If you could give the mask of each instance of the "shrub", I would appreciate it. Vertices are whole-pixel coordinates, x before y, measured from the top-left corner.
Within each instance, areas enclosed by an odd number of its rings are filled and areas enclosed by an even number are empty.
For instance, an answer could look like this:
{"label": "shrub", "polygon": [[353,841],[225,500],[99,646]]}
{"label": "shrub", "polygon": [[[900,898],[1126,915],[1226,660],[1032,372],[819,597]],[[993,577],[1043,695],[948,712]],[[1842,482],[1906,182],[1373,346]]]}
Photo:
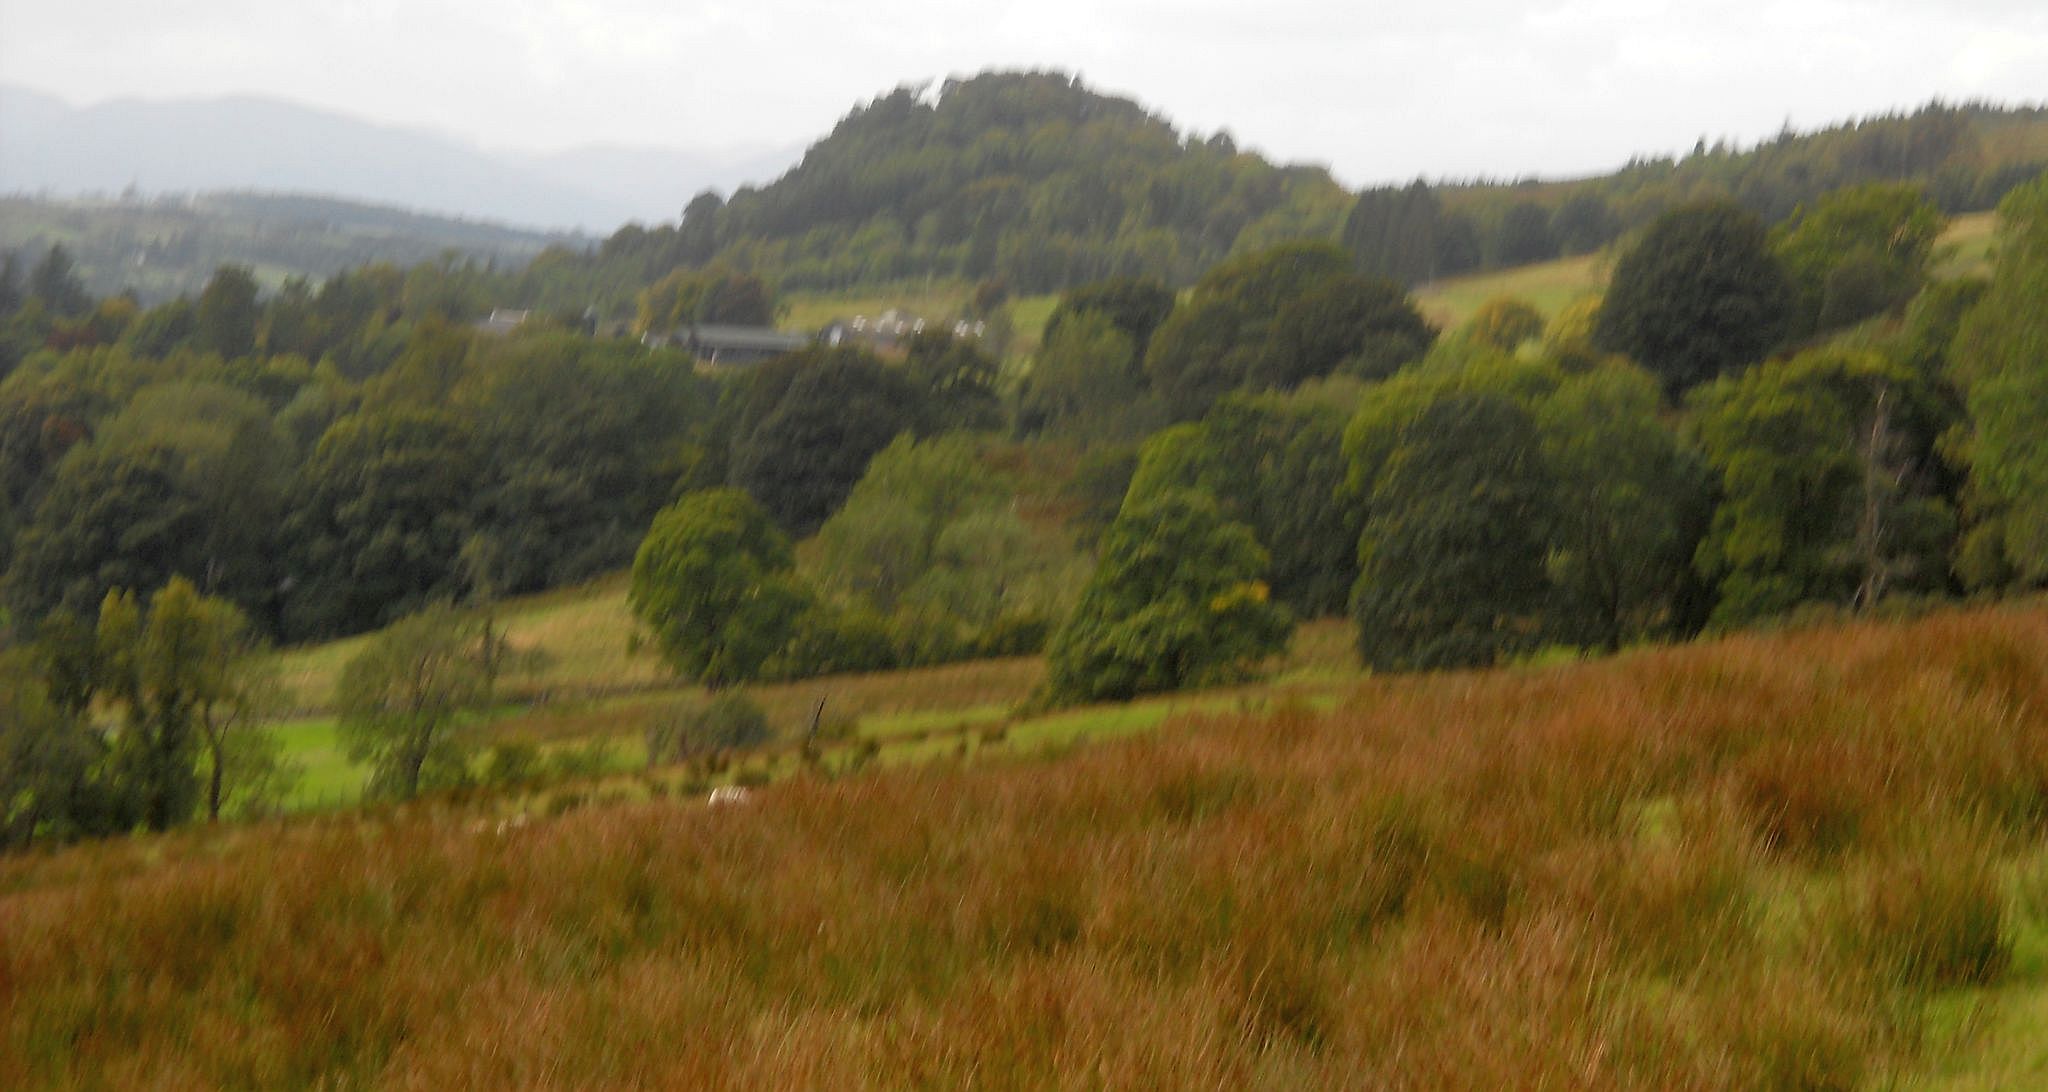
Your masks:
{"label": "shrub", "polygon": [[1042,615],[1034,613],[1004,614],[995,619],[976,637],[975,650],[977,657],[1001,657],[1031,655],[1043,651],[1052,629],[1052,622]]}
{"label": "shrub", "polygon": [[551,757],[550,770],[556,777],[569,778],[596,776],[607,772],[612,768],[614,747],[610,739],[601,737],[588,740],[581,744],[561,749]]}
{"label": "shrub", "polygon": [[896,640],[886,619],[867,608],[842,608],[821,602],[813,605],[800,616],[788,645],[765,672],[771,677],[789,679],[810,678],[826,674],[881,671],[900,666]]}
{"label": "shrub", "polygon": [[543,772],[540,751],[534,743],[524,740],[507,740],[492,745],[487,752],[482,777],[484,783],[491,786],[510,787],[529,785],[538,779]]}
{"label": "shrub", "polygon": [[723,752],[749,749],[767,742],[771,736],[766,716],[761,707],[743,694],[727,691],[702,704],[683,704],[671,710],[649,727],[647,734],[647,751],[650,765],[689,760]]}

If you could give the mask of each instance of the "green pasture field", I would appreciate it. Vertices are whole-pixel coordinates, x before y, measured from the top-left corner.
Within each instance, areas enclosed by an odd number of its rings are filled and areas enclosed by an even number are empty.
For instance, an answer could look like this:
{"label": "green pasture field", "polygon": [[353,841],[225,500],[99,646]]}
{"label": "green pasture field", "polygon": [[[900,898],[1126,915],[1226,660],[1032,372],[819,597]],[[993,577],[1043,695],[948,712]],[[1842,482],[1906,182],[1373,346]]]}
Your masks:
{"label": "green pasture field", "polygon": [[1434,282],[1419,287],[1414,294],[1423,315],[1447,329],[1459,326],[1488,301],[1503,297],[1518,298],[1551,317],[1580,298],[1603,292],[1610,272],[1611,261],[1606,255],[1589,255]]}
{"label": "green pasture field", "polygon": [[[821,702],[828,721],[853,720],[856,741],[872,741],[879,762],[898,763],[985,749],[992,729],[1006,752],[1022,754],[1150,730],[1174,716],[1245,711],[1287,698],[1326,708],[1361,676],[1351,654],[1349,628],[1342,621],[1326,620],[1301,625],[1287,654],[1272,663],[1264,681],[1204,693],[1155,696],[1122,703],[1020,716],[1044,672],[1041,658],[1018,657],[750,686],[746,693],[767,712],[779,747],[798,743]],[[587,585],[512,600],[499,606],[495,620],[527,665],[502,680],[500,706],[463,729],[480,753],[495,741],[518,739],[539,744],[544,754],[601,741],[609,750],[608,768],[621,773],[645,766],[644,734],[649,724],[675,706],[704,700],[701,688],[680,684],[651,652],[630,650],[633,621],[625,599],[626,579],[620,574]],[[273,728],[302,775],[286,806],[293,811],[329,810],[358,802],[368,773],[348,759],[340,746],[331,695],[343,667],[370,639],[361,636],[279,653],[278,668],[292,714]]]}

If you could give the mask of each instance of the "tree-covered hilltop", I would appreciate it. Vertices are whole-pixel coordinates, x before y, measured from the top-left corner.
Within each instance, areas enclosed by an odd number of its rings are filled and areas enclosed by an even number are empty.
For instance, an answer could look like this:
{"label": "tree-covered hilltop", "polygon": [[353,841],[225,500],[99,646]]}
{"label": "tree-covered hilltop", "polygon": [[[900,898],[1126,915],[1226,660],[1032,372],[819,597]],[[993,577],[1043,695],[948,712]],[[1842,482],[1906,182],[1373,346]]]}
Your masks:
{"label": "tree-covered hilltop", "polygon": [[1070,75],[1040,72],[995,72],[925,88],[901,87],[851,112],[789,172],[765,188],[743,188],[726,200],[707,193],[690,202],[678,223],[646,228],[628,225],[586,258],[556,252],[538,263],[527,287],[542,292],[560,283],[616,284],[621,270],[647,285],[677,266],[721,261],[770,276],[786,289],[840,287],[931,275],[1004,279],[1019,290],[1044,291],[1114,276],[1147,275],[1185,284],[1231,252],[1303,236],[1334,239],[1351,196],[1320,167],[1280,167],[1239,148],[1226,133],[1205,138],[1183,133],[1133,101],[1094,92]]}

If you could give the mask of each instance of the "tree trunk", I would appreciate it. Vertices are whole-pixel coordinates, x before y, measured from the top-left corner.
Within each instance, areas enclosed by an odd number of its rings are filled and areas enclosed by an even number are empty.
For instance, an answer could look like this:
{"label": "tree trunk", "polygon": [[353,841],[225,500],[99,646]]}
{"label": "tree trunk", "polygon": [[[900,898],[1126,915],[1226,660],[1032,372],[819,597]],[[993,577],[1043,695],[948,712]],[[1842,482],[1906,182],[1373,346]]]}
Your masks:
{"label": "tree trunk", "polygon": [[223,788],[224,747],[219,743],[211,744],[212,757],[208,792],[208,804],[209,822],[219,822]]}

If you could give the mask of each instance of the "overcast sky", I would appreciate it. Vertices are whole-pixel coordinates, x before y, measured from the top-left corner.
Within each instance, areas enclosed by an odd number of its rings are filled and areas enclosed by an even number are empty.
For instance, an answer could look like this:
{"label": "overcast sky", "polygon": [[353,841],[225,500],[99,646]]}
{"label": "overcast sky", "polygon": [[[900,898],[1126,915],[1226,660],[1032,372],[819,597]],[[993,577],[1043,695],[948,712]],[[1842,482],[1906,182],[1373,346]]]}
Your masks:
{"label": "overcast sky", "polygon": [[545,151],[592,143],[756,150],[807,145],[850,108],[895,86],[995,67],[1049,67],[1078,73],[1093,87],[1131,96],[1188,130],[1228,129],[1241,143],[1284,160],[1325,162],[1349,185],[1418,177],[1584,173],[1614,167],[1636,152],[1683,151],[1699,136],[1757,140],[1789,121],[1800,129],[1941,98],[2048,101],[2048,0],[1409,0],[1045,0],[977,5],[914,0],[327,0],[0,0],[0,78],[83,105],[114,97],[274,96],[385,122],[458,134],[490,148]]}

